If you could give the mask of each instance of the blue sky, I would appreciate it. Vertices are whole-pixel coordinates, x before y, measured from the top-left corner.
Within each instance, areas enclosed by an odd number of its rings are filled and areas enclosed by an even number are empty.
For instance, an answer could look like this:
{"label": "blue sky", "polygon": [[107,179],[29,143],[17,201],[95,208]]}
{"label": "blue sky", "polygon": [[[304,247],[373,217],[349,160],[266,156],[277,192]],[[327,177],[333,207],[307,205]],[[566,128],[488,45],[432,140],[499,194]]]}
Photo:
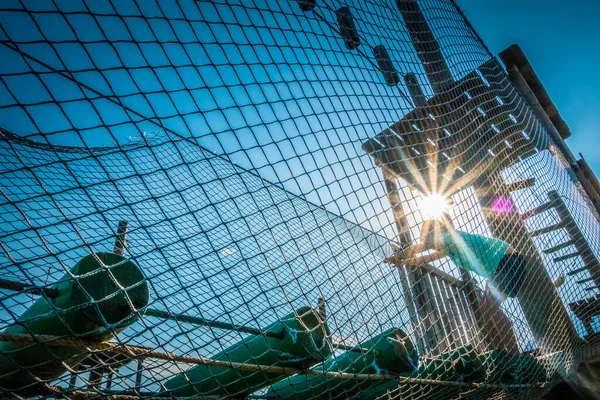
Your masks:
{"label": "blue sky", "polygon": [[523,49],[562,115],[571,128],[572,135],[567,142],[575,154],[582,153],[594,170],[600,176],[600,137],[598,131],[600,124],[600,78],[598,74],[598,65],[600,61],[600,25],[598,21],[600,14],[600,2],[593,0],[581,0],[566,2],[559,0],[458,0],[456,1],[492,52],[497,54],[513,43],[518,43]]}

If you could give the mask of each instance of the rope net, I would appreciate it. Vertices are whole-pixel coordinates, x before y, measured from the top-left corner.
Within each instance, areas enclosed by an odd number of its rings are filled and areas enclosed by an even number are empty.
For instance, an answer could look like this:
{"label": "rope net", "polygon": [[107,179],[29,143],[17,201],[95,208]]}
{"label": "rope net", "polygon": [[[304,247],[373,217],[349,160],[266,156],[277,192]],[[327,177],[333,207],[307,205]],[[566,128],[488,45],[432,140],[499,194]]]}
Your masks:
{"label": "rope net", "polygon": [[338,399],[540,397],[584,362],[599,355],[594,346],[598,327],[599,233],[596,210],[552,132],[516,90],[504,67],[487,51],[452,0],[153,1],[4,0],[0,6],[0,201],[1,231],[0,389],[5,397],[146,397]]}

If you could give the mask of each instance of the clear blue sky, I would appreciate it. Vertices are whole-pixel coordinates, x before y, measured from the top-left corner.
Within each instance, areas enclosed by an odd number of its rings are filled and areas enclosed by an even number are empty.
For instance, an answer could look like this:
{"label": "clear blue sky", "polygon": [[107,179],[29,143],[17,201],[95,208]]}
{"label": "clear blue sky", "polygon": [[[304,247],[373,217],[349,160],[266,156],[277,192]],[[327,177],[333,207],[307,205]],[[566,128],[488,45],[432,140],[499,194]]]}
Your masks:
{"label": "clear blue sky", "polygon": [[562,115],[571,128],[572,136],[566,141],[576,155],[581,152],[594,170],[597,176],[600,176],[600,13],[600,0],[576,0],[567,2],[559,0],[456,0],[477,31],[493,53],[497,54],[513,43],[520,44]]}

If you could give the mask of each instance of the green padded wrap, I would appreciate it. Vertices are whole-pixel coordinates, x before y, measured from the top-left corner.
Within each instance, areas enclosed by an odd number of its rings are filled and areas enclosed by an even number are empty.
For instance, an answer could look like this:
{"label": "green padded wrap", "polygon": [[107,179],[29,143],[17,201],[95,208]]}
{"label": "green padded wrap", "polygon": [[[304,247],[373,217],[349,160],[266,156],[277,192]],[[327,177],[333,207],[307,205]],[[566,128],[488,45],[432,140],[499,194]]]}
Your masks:
{"label": "green padded wrap", "polygon": [[[339,371],[354,374],[377,374],[381,373],[400,374],[414,370],[418,356],[411,341],[401,329],[391,329],[359,345],[360,347],[369,349],[365,352],[347,351],[315,368],[315,370],[333,372]],[[267,397],[283,399],[338,399],[347,398],[357,394],[361,391],[377,385],[382,381],[364,380],[329,379],[324,376],[308,375],[296,375],[275,383],[268,392]]]}
{"label": "green padded wrap", "polygon": [[[67,273],[51,287],[57,289],[59,295],[53,299],[41,297],[18,318],[19,325],[11,325],[3,333],[19,334],[48,335],[66,337],[75,337],[96,341],[106,341],[113,337],[113,330],[118,333],[136,320],[137,316],[134,311],[146,307],[150,298],[147,283],[143,274],[136,264],[119,255],[111,253],[98,253],[85,256],[70,271],[73,277]],[[19,344],[8,342],[0,342],[0,387],[15,390],[23,389],[27,392],[27,387],[33,390],[37,377],[43,380],[51,380],[57,378],[67,371],[63,363],[74,366],[89,354],[85,347],[59,346],[48,346],[41,344]]]}
{"label": "green padded wrap", "polygon": [[[428,356],[421,358],[417,369],[408,377],[420,379],[430,379],[444,381],[460,381],[464,382],[483,381],[486,376],[486,370],[474,349],[470,345],[436,356]],[[380,384],[359,394],[356,399],[374,399],[387,393],[398,394],[400,385],[397,381],[389,381]],[[451,398],[458,397],[461,391],[460,387],[452,386],[427,387],[427,394],[424,398]],[[402,394],[409,398],[412,396],[416,398],[424,396],[424,390],[425,386],[413,384],[404,384],[402,388]]]}
{"label": "green padded wrap", "polygon": [[[316,310],[309,307],[303,307],[291,313],[264,329],[269,332],[282,333],[282,339],[253,334],[210,358],[212,359],[238,363],[297,368],[305,369],[322,361],[330,355],[330,351],[325,342],[325,337],[329,335],[329,330]],[[280,379],[279,375],[202,365],[198,365],[168,380],[164,385],[171,396],[184,397],[203,395],[233,395],[241,397],[247,395]]]}
{"label": "green padded wrap", "polygon": [[546,370],[543,364],[536,359],[532,354],[526,353],[515,356],[510,355],[501,350],[495,349],[486,353],[481,356],[482,361],[488,372],[487,373],[486,383],[526,384],[544,382],[547,378]]}
{"label": "green padded wrap", "polygon": [[446,381],[461,381],[465,382],[482,381],[486,375],[486,371],[478,355],[471,346],[465,346],[450,352],[433,357],[423,357],[420,362],[418,370],[411,376],[417,378],[443,380]]}

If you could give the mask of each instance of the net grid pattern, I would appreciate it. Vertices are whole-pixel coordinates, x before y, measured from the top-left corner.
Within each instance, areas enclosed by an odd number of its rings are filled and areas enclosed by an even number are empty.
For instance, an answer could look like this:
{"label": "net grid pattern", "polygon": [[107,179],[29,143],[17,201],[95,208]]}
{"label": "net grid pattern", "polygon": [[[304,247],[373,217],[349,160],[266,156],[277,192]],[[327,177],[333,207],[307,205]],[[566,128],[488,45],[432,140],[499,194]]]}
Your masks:
{"label": "net grid pattern", "polygon": [[[598,330],[599,228],[596,212],[546,130],[451,0],[347,1],[138,1],[10,0],[0,4],[0,213],[2,219],[0,263],[0,392],[9,397],[177,397],[415,399],[540,397],[595,353],[587,348]],[[505,241],[527,261],[518,296],[503,301],[491,296],[497,285],[433,252],[413,253],[425,221],[437,216],[425,205],[433,193],[449,201],[442,219],[455,229],[487,238],[483,247],[468,250],[483,263],[494,257],[486,249],[495,239]]]}

